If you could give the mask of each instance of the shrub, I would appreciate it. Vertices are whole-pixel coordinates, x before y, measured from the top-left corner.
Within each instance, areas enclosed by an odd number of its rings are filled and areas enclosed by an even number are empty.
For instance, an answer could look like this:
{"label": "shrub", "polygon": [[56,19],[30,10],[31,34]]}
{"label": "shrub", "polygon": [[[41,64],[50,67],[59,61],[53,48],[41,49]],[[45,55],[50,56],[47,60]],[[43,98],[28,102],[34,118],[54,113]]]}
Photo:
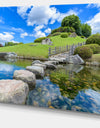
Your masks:
{"label": "shrub", "polygon": [[91,57],[93,53],[92,49],[87,46],[79,46],[81,47],[77,47],[74,52],[74,54],[80,54],[78,55],[84,59],[86,59],[91,58]]}
{"label": "shrub", "polygon": [[69,37],[72,33],[70,32],[68,32]]}
{"label": "shrub", "polygon": [[86,44],[99,44],[100,46],[100,34],[98,33],[96,34],[95,34],[91,36],[86,40]]}
{"label": "shrub", "polygon": [[60,27],[56,29],[52,30],[51,34],[58,32],[72,32],[70,33],[75,32],[75,29],[72,27],[66,26],[68,27]]}
{"label": "shrub", "polygon": [[100,46],[97,44],[87,44],[89,45],[85,45],[92,49],[94,55],[95,54],[100,53]]}
{"label": "shrub", "polygon": [[45,37],[41,37],[34,40],[35,43],[38,43],[43,42],[41,41],[47,38]]}
{"label": "shrub", "polygon": [[63,38],[67,38],[68,37],[68,33],[61,33],[61,37]]}
{"label": "shrub", "polygon": [[81,38],[85,38],[86,37],[82,35]]}
{"label": "shrub", "polygon": [[61,34],[61,32],[56,32],[52,34],[50,35],[52,36],[56,36]]}
{"label": "shrub", "polygon": [[21,45],[19,44],[25,44],[23,42],[21,42],[17,44]]}

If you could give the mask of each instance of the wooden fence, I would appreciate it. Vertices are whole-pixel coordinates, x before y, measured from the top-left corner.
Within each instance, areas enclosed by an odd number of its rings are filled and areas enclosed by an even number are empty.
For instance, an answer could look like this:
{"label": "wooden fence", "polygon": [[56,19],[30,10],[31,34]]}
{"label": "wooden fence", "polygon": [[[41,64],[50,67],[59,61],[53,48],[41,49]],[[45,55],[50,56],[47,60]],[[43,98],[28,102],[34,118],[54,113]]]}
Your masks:
{"label": "wooden fence", "polygon": [[85,43],[84,41],[83,43],[81,43],[70,45],[63,46],[57,47],[49,47],[48,53],[49,55],[50,56],[62,53],[67,52],[69,52],[69,55],[73,55],[74,53],[75,48],[86,44]]}

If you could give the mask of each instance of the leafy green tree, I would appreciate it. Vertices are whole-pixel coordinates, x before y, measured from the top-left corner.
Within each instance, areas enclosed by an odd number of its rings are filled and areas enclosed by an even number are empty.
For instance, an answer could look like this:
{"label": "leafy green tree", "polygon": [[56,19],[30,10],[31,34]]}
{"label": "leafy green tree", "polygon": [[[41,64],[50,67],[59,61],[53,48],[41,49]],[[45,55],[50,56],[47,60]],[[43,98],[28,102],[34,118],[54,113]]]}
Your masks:
{"label": "leafy green tree", "polygon": [[90,25],[86,24],[81,24],[81,28],[82,34],[83,36],[88,37],[91,35],[92,30]]}
{"label": "leafy green tree", "polygon": [[21,43],[17,43],[20,44],[25,44],[23,42],[19,42]]}
{"label": "leafy green tree", "polygon": [[78,16],[74,15],[72,15],[65,17],[62,21],[61,26],[63,27],[70,26],[68,27],[73,27],[78,35],[81,35],[81,22]]}
{"label": "leafy green tree", "polygon": [[5,45],[6,46],[10,46],[17,45],[17,43],[10,42],[6,42]]}
{"label": "leafy green tree", "polygon": [[0,43],[0,47],[3,47],[2,43],[1,45]]}

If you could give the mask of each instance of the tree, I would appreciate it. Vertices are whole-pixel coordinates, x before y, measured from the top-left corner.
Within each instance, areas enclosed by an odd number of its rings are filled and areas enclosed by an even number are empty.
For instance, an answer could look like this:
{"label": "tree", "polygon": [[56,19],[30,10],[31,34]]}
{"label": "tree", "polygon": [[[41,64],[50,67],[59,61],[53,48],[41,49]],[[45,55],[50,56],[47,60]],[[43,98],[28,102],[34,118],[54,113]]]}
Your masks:
{"label": "tree", "polygon": [[81,28],[82,34],[83,36],[88,37],[90,36],[92,31],[91,26],[90,26],[87,24],[81,24]]}
{"label": "tree", "polygon": [[3,47],[2,43],[1,45],[0,43],[0,47]]}
{"label": "tree", "polygon": [[13,46],[18,44],[19,43],[7,42],[6,41],[5,46]]}
{"label": "tree", "polygon": [[23,42],[19,42],[21,43],[17,43],[20,44],[25,44]]}
{"label": "tree", "polygon": [[81,22],[78,16],[74,15],[72,15],[65,17],[62,21],[61,26],[63,27],[70,26],[68,27],[73,27],[78,35],[81,35]]}

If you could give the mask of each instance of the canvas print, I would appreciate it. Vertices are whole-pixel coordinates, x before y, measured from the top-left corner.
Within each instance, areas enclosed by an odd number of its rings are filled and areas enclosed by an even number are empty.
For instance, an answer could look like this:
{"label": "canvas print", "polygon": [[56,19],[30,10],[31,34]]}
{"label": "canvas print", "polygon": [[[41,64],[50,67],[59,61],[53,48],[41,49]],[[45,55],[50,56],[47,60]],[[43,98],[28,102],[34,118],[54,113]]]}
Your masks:
{"label": "canvas print", "polygon": [[76,4],[72,5],[63,5],[41,6],[29,6],[7,7],[0,7],[0,103],[9,103],[13,104],[48,108],[53,109],[67,110],[100,114],[100,4]]}

